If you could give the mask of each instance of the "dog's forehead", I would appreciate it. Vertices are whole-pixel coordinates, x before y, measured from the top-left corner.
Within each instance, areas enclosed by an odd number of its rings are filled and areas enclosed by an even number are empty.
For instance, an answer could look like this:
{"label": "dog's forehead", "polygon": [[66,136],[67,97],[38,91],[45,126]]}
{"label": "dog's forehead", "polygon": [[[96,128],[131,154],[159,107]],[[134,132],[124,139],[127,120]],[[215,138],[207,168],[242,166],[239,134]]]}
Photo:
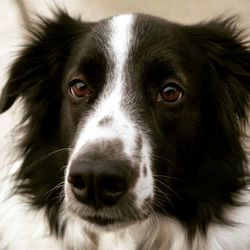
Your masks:
{"label": "dog's forehead", "polygon": [[115,59],[122,58],[133,54],[135,57],[137,52],[154,56],[162,55],[166,47],[169,51],[179,47],[183,47],[183,45],[178,46],[184,39],[177,36],[181,35],[180,28],[181,27],[164,19],[144,14],[124,14],[102,20],[94,24],[88,33],[84,35],[84,39],[80,45],[80,54],[78,50],[79,59],[91,58],[94,60],[98,60],[102,58],[109,63],[115,63]]}
{"label": "dog's forehead", "polygon": [[124,14],[111,17],[97,22],[97,27],[100,26],[101,28],[98,32],[100,36],[107,36],[107,34],[104,34],[103,30],[108,31],[109,35],[113,35],[111,34],[118,31],[124,34],[125,29],[129,30],[133,33],[137,32],[136,36],[137,35],[143,37],[145,30],[149,33],[153,33],[155,34],[163,32],[178,26],[178,27],[181,26],[175,23],[174,23],[162,18],[144,14],[130,13],[132,14]]}
{"label": "dog's forehead", "polygon": [[183,26],[173,23],[161,18],[143,14],[125,14],[112,17],[101,21],[92,29],[91,36],[97,43],[91,42],[89,47],[94,48],[98,44],[98,48],[101,52],[110,61],[114,61],[119,58],[124,58],[124,56],[129,56],[130,63],[135,63],[130,59],[133,57],[141,58],[141,56],[147,54],[149,58],[160,56],[164,56],[165,52],[167,57],[172,53],[179,52],[185,48],[185,40],[183,37]]}

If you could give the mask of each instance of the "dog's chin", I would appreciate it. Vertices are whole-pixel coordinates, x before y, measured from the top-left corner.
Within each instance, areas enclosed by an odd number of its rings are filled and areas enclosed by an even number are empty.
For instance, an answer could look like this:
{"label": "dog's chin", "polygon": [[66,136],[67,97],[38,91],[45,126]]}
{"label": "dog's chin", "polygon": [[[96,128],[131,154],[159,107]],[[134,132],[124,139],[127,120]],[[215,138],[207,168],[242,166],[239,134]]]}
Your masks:
{"label": "dog's chin", "polygon": [[102,232],[104,231],[109,232],[129,227],[137,223],[140,223],[146,220],[150,215],[150,213],[144,213],[139,213],[138,211],[134,211],[134,213],[130,216],[126,216],[126,211],[120,211],[121,216],[116,216],[115,213],[108,213],[108,211],[103,212],[98,212],[94,210],[90,213],[88,209],[87,210],[83,209],[76,209],[77,208],[71,205],[67,206],[66,207],[67,213],[76,218],[82,222],[83,226],[91,231],[95,231]]}
{"label": "dog's chin", "polygon": [[102,217],[96,216],[92,216],[94,217],[87,217],[81,218],[84,222],[85,227],[91,230],[91,231],[102,232],[102,231],[109,232],[116,231],[120,229],[126,228],[138,222],[138,220],[127,220],[127,221],[116,219]]}
{"label": "dog's chin", "polygon": [[104,232],[109,232],[116,231],[122,229],[127,228],[137,223],[141,223],[149,217],[149,213],[148,215],[144,215],[139,218],[134,218],[126,219],[117,218],[110,216],[108,217],[92,215],[93,216],[81,216],[74,214],[74,216],[77,216],[83,223],[85,228],[86,228],[92,231],[101,232],[106,231]]}

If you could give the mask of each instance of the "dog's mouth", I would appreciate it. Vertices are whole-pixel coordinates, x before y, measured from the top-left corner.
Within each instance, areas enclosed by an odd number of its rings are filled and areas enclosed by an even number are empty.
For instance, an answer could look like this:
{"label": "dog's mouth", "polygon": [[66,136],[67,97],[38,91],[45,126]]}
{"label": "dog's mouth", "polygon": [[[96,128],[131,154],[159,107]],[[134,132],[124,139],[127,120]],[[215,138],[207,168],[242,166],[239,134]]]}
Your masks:
{"label": "dog's mouth", "polygon": [[75,217],[77,217],[87,224],[84,225],[92,227],[102,230],[114,230],[119,228],[123,228],[136,223],[142,221],[146,220],[151,214],[150,209],[139,210],[134,207],[133,208],[129,207],[120,207],[106,208],[102,210],[96,210],[92,208],[84,206],[80,206],[72,201],[71,203],[67,203],[65,208],[69,213]]}
{"label": "dog's mouth", "polygon": [[108,218],[100,216],[84,216],[83,219],[88,222],[95,225],[102,226],[102,227],[109,226],[117,224],[121,224],[123,221],[121,219],[113,218]]}
{"label": "dog's mouth", "polygon": [[142,222],[150,217],[150,213],[148,214],[143,216],[139,218],[125,218],[127,219],[114,217],[94,216],[83,216],[80,218],[89,224],[89,225],[92,229],[95,228],[98,230],[111,231],[124,228],[135,224],[138,222]]}

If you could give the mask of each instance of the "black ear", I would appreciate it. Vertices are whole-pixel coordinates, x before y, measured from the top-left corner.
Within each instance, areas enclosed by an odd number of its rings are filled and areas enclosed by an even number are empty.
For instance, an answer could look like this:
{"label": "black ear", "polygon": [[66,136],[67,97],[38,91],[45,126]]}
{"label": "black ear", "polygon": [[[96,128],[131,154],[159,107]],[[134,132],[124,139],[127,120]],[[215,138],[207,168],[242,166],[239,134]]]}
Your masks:
{"label": "black ear", "polygon": [[12,92],[9,88],[9,84],[6,85],[8,86],[5,86],[2,92],[0,100],[0,113],[2,113],[6,111],[6,110],[10,108],[17,98],[18,94],[16,94],[12,93]]}
{"label": "black ear", "polygon": [[[223,131],[226,135],[227,138],[233,135],[239,136],[240,127],[247,122],[247,111],[249,102],[250,86],[250,48],[245,38],[242,30],[237,27],[236,18],[222,19],[217,19],[207,23],[202,23],[196,26],[188,28],[193,41],[202,55],[204,64],[203,65],[203,75],[208,77],[208,79],[203,78],[206,94],[207,112],[214,113],[210,115],[210,119],[215,119],[209,122],[219,123],[221,130],[217,129],[219,134]],[[213,126],[218,127],[217,123]]]}
{"label": "black ear", "polygon": [[12,105],[18,97],[29,99],[31,99],[31,104],[39,101],[43,102],[44,98],[48,97],[49,93],[52,93],[52,89],[56,87],[56,83],[60,82],[67,57],[68,57],[73,46],[90,28],[91,24],[82,22],[71,18],[66,12],[60,11],[55,14],[55,19],[51,21],[40,17],[39,25],[33,26],[30,30],[32,37],[29,42],[20,53],[10,70],[9,78],[2,92],[0,100],[0,113],[2,113],[12,106]]}

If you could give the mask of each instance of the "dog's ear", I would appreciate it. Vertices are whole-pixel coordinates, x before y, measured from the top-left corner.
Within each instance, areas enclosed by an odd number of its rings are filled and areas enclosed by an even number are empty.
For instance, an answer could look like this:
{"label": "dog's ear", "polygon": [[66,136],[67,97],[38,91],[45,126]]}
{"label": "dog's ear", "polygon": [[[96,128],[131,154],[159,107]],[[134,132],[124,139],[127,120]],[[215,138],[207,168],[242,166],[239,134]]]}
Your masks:
{"label": "dog's ear", "polygon": [[56,88],[56,83],[59,83],[62,76],[66,60],[74,43],[79,39],[90,29],[91,23],[84,23],[79,20],[73,19],[65,12],[59,11],[55,15],[55,20],[50,20],[42,18],[39,19],[39,24],[30,28],[31,38],[28,44],[22,50],[10,69],[9,78],[2,92],[0,100],[0,113],[2,113],[11,107],[15,100],[19,97],[31,99],[31,103],[42,101]]}
{"label": "dog's ear", "polygon": [[226,136],[239,132],[241,127],[247,122],[247,112],[249,104],[250,84],[250,48],[245,38],[244,32],[237,27],[237,19],[235,17],[227,19],[217,19],[207,23],[202,23],[196,26],[189,26],[189,34],[201,53],[203,58],[203,75],[208,77],[210,79],[203,79],[205,88],[207,100],[205,100],[207,107],[207,112],[216,113],[216,118],[215,114],[211,114],[210,118],[215,120],[210,122],[219,123],[224,133],[228,133]]}

